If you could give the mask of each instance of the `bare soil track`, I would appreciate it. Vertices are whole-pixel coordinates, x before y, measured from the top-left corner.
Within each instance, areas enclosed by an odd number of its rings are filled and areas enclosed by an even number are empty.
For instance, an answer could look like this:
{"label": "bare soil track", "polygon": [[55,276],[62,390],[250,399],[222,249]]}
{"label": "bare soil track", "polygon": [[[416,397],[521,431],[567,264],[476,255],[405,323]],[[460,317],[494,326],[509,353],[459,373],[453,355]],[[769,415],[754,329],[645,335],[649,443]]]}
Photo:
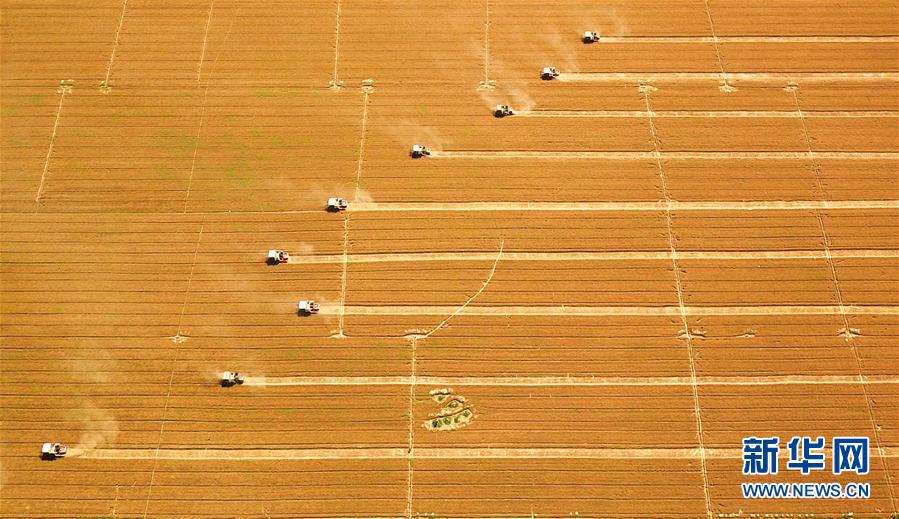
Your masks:
{"label": "bare soil track", "polygon": [[[899,122],[899,9],[894,1],[613,0],[556,2],[493,0],[409,2],[352,0],[103,0],[76,2],[5,0],[0,7],[0,305],[0,517],[681,517],[892,517],[899,512]],[[744,500],[740,493],[743,436],[870,436],[871,472],[859,477],[782,470],[771,482],[870,482],[868,500]],[[474,413],[464,427],[438,432],[423,425],[439,411],[432,390],[451,390]],[[42,441],[67,442],[73,456],[48,463],[36,457]],[[217,380],[224,369],[246,373],[247,384],[222,389]],[[324,310],[307,318],[295,314],[299,299],[316,299]],[[348,212],[326,214],[323,203],[335,195],[352,201]],[[429,145],[436,153],[415,161],[407,156],[411,143]],[[265,265],[269,248],[290,252],[288,264]],[[585,29],[599,31],[604,39],[586,46],[578,38]],[[519,114],[496,120],[494,105],[507,103]],[[545,65],[563,71],[554,82],[538,79]]]}

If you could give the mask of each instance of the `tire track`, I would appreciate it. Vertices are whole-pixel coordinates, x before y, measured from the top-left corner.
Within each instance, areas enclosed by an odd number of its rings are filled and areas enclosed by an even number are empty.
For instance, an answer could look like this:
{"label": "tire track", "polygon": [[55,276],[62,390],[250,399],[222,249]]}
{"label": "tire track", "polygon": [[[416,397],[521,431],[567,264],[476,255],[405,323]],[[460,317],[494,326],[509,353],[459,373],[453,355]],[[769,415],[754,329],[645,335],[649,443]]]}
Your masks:
{"label": "tire track", "polygon": [[[851,81],[884,80],[894,81],[899,80],[899,72],[868,72],[734,72],[728,73],[728,79],[747,82],[776,83],[785,83],[798,81],[809,82],[828,82]],[[555,79],[562,82],[619,82],[623,81],[634,83],[648,82],[689,81],[716,81],[720,79],[720,72],[629,72],[623,73],[589,72],[563,72]]]}
{"label": "tire track", "polygon": [[[640,151],[532,151],[486,150],[481,151],[467,150],[454,150],[438,151],[431,151],[430,159],[531,159],[556,160],[585,159],[620,160],[634,161],[638,160],[655,161],[655,151],[644,152]],[[675,152],[661,152],[666,159],[691,160],[718,160],[725,159],[758,160],[807,159],[808,155],[806,151],[758,151],[754,152],[722,151],[701,152],[697,151]],[[865,159],[882,160],[899,160],[899,152],[817,152],[816,157],[830,159],[859,160]]]}
{"label": "tire track", "polygon": [[724,36],[716,35],[711,37],[697,36],[603,36],[599,44],[606,43],[710,43],[769,43],[899,43],[899,37],[895,36],[768,36]]}
{"label": "tire track", "polygon": [[[469,306],[458,314],[468,316],[658,316],[681,316],[680,306],[560,306]],[[840,315],[841,311],[840,306],[820,305],[759,305],[757,306],[684,306],[686,313],[695,316],[720,315]],[[347,315],[365,315],[422,316],[445,315],[454,311],[457,307],[441,306],[385,306],[349,306],[345,308]],[[846,306],[845,311],[852,314],[863,315],[899,315],[899,306]],[[338,310],[335,305],[322,305],[322,312],[332,312]]]}
{"label": "tire track", "polygon": [[[410,203],[405,202],[369,203],[361,202],[350,206],[349,211],[368,212],[471,211],[487,212],[496,211],[609,211],[619,212],[630,211],[656,211],[665,210],[669,205],[661,201],[627,201],[625,202],[432,202]],[[869,209],[899,209],[899,200],[832,200],[764,201],[715,201],[711,202],[670,200],[671,210],[688,211],[735,211],[778,210],[812,210],[817,209],[840,210]]]}
{"label": "tire track", "polygon": [[[340,255],[291,256],[289,264],[334,264],[343,262],[364,264],[377,263],[420,262],[492,261],[496,256],[489,253],[471,252],[445,253],[426,252],[422,253],[379,253]],[[627,260],[642,261],[671,260],[671,253],[667,251],[651,251],[641,252],[614,251],[610,252],[504,252],[503,261],[622,261]],[[825,253],[819,250],[797,250],[775,251],[749,250],[751,251],[678,251],[678,257],[682,259],[697,260],[748,260],[769,259],[787,260],[794,259],[826,259]],[[830,257],[839,259],[862,258],[899,258],[899,250],[852,250],[832,250]]]}
{"label": "tire track", "polygon": [[[320,377],[312,376],[290,377],[246,377],[245,386],[257,387],[304,386],[376,386],[387,385],[398,386],[413,385],[438,386],[485,386],[508,387],[584,387],[605,386],[618,387],[689,386],[693,384],[692,377],[653,377],[539,376],[465,377],[413,376],[409,377],[401,376],[367,377]],[[699,386],[760,386],[783,385],[859,385],[863,383],[857,376],[831,375],[761,375],[757,376],[697,376],[695,384]],[[867,384],[899,384],[899,376],[872,376],[865,379]]]}
{"label": "tire track", "polygon": [[[698,460],[702,456],[713,459],[742,459],[742,449],[718,448],[502,448],[452,448],[418,447],[417,459],[676,459]],[[262,449],[240,449],[199,448],[195,449],[164,449],[159,452],[159,459],[188,461],[199,460],[289,460],[404,459],[408,456],[405,448]],[[93,449],[80,454],[80,458],[104,460],[115,460],[154,459],[154,449]],[[884,449],[884,458],[899,458],[899,447]]]}
{"label": "tire track", "polygon": [[[711,111],[691,110],[664,110],[654,112],[656,117],[671,118],[788,118],[793,119],[798,117],[796,111],[762,110],[715,110]],[[603,118],[644,118],[650,115],[644,111],[602,110],[534,110],[528,111],[516,112],[515,117]],[[837,111],[820,111],[804,112],[804,117],[809,118],[894,118],[899,117],[899,111],[881,110],[861,110],[855,111],[849,110]]]}

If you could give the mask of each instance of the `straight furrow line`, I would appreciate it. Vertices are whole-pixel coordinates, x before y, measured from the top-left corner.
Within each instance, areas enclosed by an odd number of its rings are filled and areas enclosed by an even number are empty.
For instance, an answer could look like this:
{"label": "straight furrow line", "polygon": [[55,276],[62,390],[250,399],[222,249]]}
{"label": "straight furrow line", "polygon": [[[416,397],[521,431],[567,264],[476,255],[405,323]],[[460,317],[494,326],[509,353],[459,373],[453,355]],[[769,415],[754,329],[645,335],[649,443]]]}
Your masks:
{"label": "straight furrow line", "polygon": [[[882,443],[870,396],[868,392],[860,356],[855,339],[856,332],[852,329],[847,313],[842,292],[830,247],[830,242],[823,216],[819,210],[815,210],[815,215],[821,232],[823,247],[829,269],[843,324],[843,334],[853,356],[866,405],[867,412],[874,436],[875,446],[881,457],[884,455]],[[827,191],[821,178],[821,167],[817,160],[817,155],[814,151],[799,98],[799,87],[795,84],[787,88],[792,94],[803,130],[804,137],[815,175],[816,185],[823,199],[828,199]],[[885,470],[890,500],[894,515],[898,510],[890,470]]]}
{"label": "straight furrow line", "polygon": [[685,305],[672,220],[671,198],[668,191],[666,174],[661,156],[661,142],[654,123],[651,102],[651,94],[655,87],[644,85],[639,89],[645,101],[651,137],[654,148],[654,153],[659,175],[662,194],[666,205],[665,211],[667,232],[679,311],[683,327],[683,336],[686,342],[690,372],[691,387],[694,404],[694,413],[697,429],[697,437],[699,449],[699,454],[707,516],[711,518],[712,513],[707,466],[705,456],[703,428],[698,390],[693,341]]}
{"label": "straight furrow line", "polygon": [[[463,261],[492,261],[496,256],[490,253],[472,252],[426,253],[381,253],[336,255],[291,256],[289,263],[306,265],[310,264],[357,263],[427,262],[432,261],[448,262]],[[671,251],[612,251],[608,252],[504,252],[503,261],[566,261],[671,260]],[[797,250],[775,251],[747,250],[745,251],[678,251],[678,258],[690,260],[747,260],[772,259],[784,260],[797,259],[826,259],[825,252],[818,250]],[[899,258],[899,250],[831,250],[831,257],[843,259],[856,258]]]}

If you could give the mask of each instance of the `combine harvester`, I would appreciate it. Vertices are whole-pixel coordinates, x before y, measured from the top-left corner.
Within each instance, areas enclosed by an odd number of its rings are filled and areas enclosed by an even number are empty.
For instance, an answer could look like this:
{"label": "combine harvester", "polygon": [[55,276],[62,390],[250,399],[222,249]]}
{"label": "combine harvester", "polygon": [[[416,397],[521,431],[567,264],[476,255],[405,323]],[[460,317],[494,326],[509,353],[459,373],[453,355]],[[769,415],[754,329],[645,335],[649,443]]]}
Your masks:
{"label": "combine harvester", "polygon": [[268,250],[267,263],[271,265],[276,265],[284,263],[288,263],[289,259],[289,255],[287,252],[280,250]]}
{"label": "combine harvester", "polygon": [[341,198],[328,198],[326,205],[326,210],[329,212],[336,212],[345,211],[348,207],[348,200]]}
{"label": "combine harvester", "polygon": [[591,44],[599,41],[600,37],[598,33],[591,31],[587,31],[583,33],[582,39],[583,43],[587,44]]}
{"label": "combine harvester", "polygon": [[68,451],[68,449],[66,445],[59,443],[51,443],[49,442],[42,445],[41,454],[41,458],[44,460],[53,460],[65,457]]}
{"label": "combine harvester", "polygon": [[226,371],[222,373],[220,382],[222,387],[231,387],[235,385],[240,385],[244,383],[244,377],[237,372]]}
{"label": "combine harvester", "polygon": [[302,300],[298,302],[297,309],[299,315],[303,316],[307,316],[319,313],[320,308],[319,304],[313,300]]}
{"label": "combine harvester", "polygon": [[497,105],[495,108],[493,113],[496,118],[502,118],[508,116],[515,115],[511,108],[507,105]]}
{"label": "combine harvester", "polygon": [[428,148],[422,145],[415,144],[411,146],[410,155],[413,158],[420,158],[426,156],[430,156],[431,152]]}
{"label": "combine harvester", "polygon": [[560,72],[554,67],[544,67],[541,72],[540,79],[547,80],[551,80],[560,75]]}

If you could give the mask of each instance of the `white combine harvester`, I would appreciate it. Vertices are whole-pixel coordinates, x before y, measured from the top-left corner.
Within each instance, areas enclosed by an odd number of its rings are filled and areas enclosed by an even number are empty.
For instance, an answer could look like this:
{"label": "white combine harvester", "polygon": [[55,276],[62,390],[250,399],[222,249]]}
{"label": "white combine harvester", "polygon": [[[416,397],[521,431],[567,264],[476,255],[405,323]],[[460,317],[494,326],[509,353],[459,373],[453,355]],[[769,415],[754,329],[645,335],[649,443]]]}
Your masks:
{"label": "white combine harvester", "polygon": [[583,43],[587,44],[591,44],[599,41],[600,37],[598,33],[591,31],[587,31],[583,33],[582,39]]}
{"label": "white combine harvester", "polygon": [[244,383],[244,377],[237,372],[226,371],[222,373],[220,382],[221,382],[222,387],[231,387],[235,385],[239,385]]}
{"label": "white combine harvester", "polygon": [[306,316],[319,313],[320,305],[316,302],[312,300],[300,300],[297,306],[298,314]]}
{"label": "white combine harvester", "polygon": [[280,250],[268,250],[267,263],[271,265],[276,265],[289,262],[289,255],[287,252]]}
{"label": "white combine harvester", "polygon": [[432,153],[426,146],[416,144],[411,146],[410,155],[413,158],[419,158],[430,155]]}
{"label": "white combine harvester", "polygon": [[41,454],[41,458],[45,460],[53,460],[64,457],[67,453],[68,449],[64,444],[58,443],[48,443],[50,442],[42,444]]}
{"label": "white combine harvester", "polygon": [[335,212],[344,211],[348,208],[348,200],[341,198],[328,198],[326,206],[327,211],[331,212]]}
{"label": "white combine harvester", "polygon": [[554,78],[559,76],[559,70],[554,67],[544,67],[541,72],[541,79],[546,80],[551,80]]}
{"label": "white combine harvester", "polygon": [[507,105],[497,105],[494,110],[494,116],[498,118],[502,118],[508,116],[515,115],[511,108]]}

